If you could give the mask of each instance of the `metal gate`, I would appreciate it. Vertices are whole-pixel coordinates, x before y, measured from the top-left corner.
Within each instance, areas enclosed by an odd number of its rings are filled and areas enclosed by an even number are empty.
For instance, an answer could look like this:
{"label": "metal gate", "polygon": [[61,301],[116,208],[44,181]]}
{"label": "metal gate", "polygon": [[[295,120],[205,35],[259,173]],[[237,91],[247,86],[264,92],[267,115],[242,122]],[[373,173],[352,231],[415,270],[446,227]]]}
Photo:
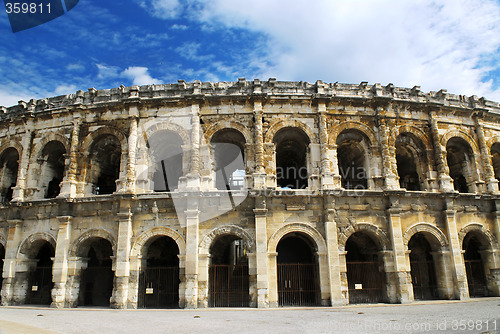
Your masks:
{"label": "metal gate", "polygon": [[83,270],[80,287],[80,304],[87,306],[110,306],[110,297],[112,296],[114,273],[109,265],[102,267],[89,267]]}
{"label": "metal gate", "polygon": [[209,270],[209,307],[249,307],[249,283],[248,264],[241,264],[239,265],[210,265]]}
{"label": "metal gate", "polygon": [[385,274],[379,270],[379,262],[347,262],[347,277],[348,281],[349,303],[351,304],[366,303],[378,303],[384,301],[385,289],[384,290],[385,282]]}
{"label": "metal gate", "polygon": [[51,291],[53,287],[52,278],[52,266],[41,266],[37,267],[35,271],[31,271],[29,275],[29,280],[27,304],[47,305],[51,304]]}
{"label": "metal gate", "polygon": [[318,305],[319,296],[317,266],[314,264],[277,264],[278,276],[278,288],[279,306],[313,306]]}
{"label": "metal gate", "polygon": [[422,300],[429,300],[438,298],[438,293],[435,272],[434,261],[410,261],[411,269],[411,274],[414,296],[415,299]]}
{"label": "metal gate", "polygon": [[488,296],[488,292],[485,273],[483,264],[480,258],[476,260],[465,260],[465,264],[470,297],[483,297]]}
{"label": "metal gate", "polygon": [[139,306],[145,308],[175,308],[179,307],[179,267],[165,267],[146,267],[141,273],[139,281]]}

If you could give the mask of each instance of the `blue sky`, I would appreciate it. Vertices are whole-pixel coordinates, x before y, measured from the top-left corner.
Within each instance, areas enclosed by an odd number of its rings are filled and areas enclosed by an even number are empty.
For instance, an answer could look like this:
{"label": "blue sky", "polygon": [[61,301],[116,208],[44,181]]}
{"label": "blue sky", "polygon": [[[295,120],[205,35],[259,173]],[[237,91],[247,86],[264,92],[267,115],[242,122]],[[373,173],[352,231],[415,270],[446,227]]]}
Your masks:
{"label": "blue sky", "polygon": [[266,79],[273,77],[282,80],[357,83],[364,81],[408,87],[419,85],[425,91],[444,89],[457,94],[484,96],[490,100],[500,101],[500,0],[421,0],[415,1],[369,0],[167,0],[80,0],[79,4],[64,16],[34,28],[13,34],[4,10],[0,15],[0,105],[8,106],[16,104],[18,100],[63,95],[93,87],[100,89],[137,84],[172,83],[179,79],[209,81],[233,81],[240,77]]}

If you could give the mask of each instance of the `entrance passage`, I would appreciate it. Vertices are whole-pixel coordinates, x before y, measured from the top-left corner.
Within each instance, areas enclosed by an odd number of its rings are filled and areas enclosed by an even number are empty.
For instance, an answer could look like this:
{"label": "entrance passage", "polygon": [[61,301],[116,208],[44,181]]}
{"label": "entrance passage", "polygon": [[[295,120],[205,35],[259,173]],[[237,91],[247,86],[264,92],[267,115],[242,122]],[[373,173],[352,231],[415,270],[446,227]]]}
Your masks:
{"label": "entrance passage", "polygon": [[249,283],[248,260],[246,252],[246,246],[244,240],[232,235],[225,235],[215,240],[210,250],[211,258],[211,263],[209,267],[209,307],[249,307]]}
{"label": "entrance passage", "polygon": [[111,258],[113,255],[111,243],[103,238],[96,238],[90,245],[87,257],[89,258],[87,268],[83,270],[81,280],[79,300],[79,305],[88,306],[109,306],[113,288],[113,283],[114,273],[112,270],[112,262]]}
{"label": "entrance passage", "polygon": [[438,299],[438,289],[436,275],[435,265],[433,257],[431,253],[432,251],[431,246],[423,233],[416,233],[410,240],[408,244],[408,248],[410,251],[410,258],[411,274],[414,296],[415,299],[420,300],[425,300]]}
{"label": "entrance passage", "polygon": [[40,248],[35,259],[37,261],[35,269],[29,272],[29,281],[27,295],[26,304],[47,305],[51,305],[51,291],[53,287],[52,276],[52,258],[55,253],[53,247],[47,242],[45,242]]}
{"label": "entrance passage", "polygon": [[2,280],[3,283],[3,268],[5,256],[5,249],[3,245],[1,243],[0,245],[0,266],[1,270],[0,277]]}
{"label": "entrance passage", "polygon": [[486,281],[485,269],[480,251],[485,249],[482,244],[479,238],[471,232],[464,237],[463,247],[465,251],[464,256],[469,293],[470,297],[484,297],[488,296],[487,279]]}
{"label": "entrance passage", "polygon": [[385,272],[383,268],[383,264],[380,260],[378,254],[378,248],[373,239],[363,232],[357,232],[350,236],[346,243],[345,250],[347,251],[346,258],[347,274],[349,298],[349,303],[353,304],[362,303],[375,303],[384,302],[386,298],[385,280]]}
{"label": "entrance passage", "polygon": [[141,273],[139,285],[139,306],[145,308],[179,308],[179,250],[177,244],[172,238],[164,236],[153,241],[148,248],[146,256],[146,266]]}
{"label": "entrance passage", "polygon": [[278,244],[277,248],[278,298],[279,306],[314,306],[319,305],[320,295],[318,277],[318,268],[313,249],[310,245],[311,241],[300,235],[293,234],[284,237]]}

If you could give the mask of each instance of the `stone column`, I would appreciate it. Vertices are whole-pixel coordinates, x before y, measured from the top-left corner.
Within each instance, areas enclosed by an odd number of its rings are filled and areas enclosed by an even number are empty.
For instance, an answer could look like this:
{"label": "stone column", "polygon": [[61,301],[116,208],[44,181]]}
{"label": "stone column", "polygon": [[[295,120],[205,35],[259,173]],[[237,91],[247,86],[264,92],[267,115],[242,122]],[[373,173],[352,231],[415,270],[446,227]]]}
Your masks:
{"label": "stone column", "polygon": [[321,178],[321,189],[334,189],[334,183],[333,174],[330,167],[330,163],[328,151],[328,134],[327,127],[326,108],[326,104],[322,102],[323,103],[318,103],[318,126],[319,130],[320,150],[320,156]]}
{"label": "stone column", "polygon": [[433,258],[436,272],[438,295],[440,299],[453,299],[455,294],[455,287],[453,270],[451,260],[451,252],[446,249],[441,249],[431,253]]}
{"label": "stone column", "polygon": [[132,231],[132,219],[133,215],[128,205],[124,208],[118,214],[119,223],[118,228],[118,238],[116,254],[116,263],[115,278],[113,292],[111,299],[111,307],[114,308],[123,309],[127,308],[128,302],[129,279],[130,275],[130,255]]}
{"label": "stone column", "polygon": [[69,306],[66,300],[66,285],[68,277],[68,260],[71,237],[71,221],[72,217],[68,216],[59,216],[59,227],[56,246],[54,262],[53,261],[52,273],[54,285],[52,292],[52,300],[51,307],[56,308],[61,308]]}
{"label": "stone column", "polygon": [[262,120],[263,116],[263,109],[262,102],[258,101],[254,101],[254,120],[255,118],[254,128],[255,157],[256,167],[254,172],[253,183],[253,188],[260,189],[265,187],[266,179],[265,175],[264,162],[264,154],[263,131],[263,124]]}
{"label": "stone column", "polygon": [[65,180],[62,181],[61,185],[61,189],[59,197],[65,197],[72,198],[76,197],[77,187],[78,160],[79,152],[79,144],[80,122],[80,118],[75,118],[73,122],[73,126],[71,134],[71,140],[69,156],[69,165],[66,173]]}
{"label": "stone column", "polygon": [[185,292],[184,296],[185,300],[185,307],[189,309],[193,309],[198,307],[198,278],[199,260],[198,256],[199,234],[199,217],[200,213],[198,210],[198,203],[194,200],[188,200],[188,208],[185,212],[186,218],[186,252],[185,275]]}
{"label": "stone column", "polygon": [[498,184],[498,180],[495,179],[495,175],[494,170],[492,164],[491,155],[488,149],[484,133],[483,127],[479,120],[479,117],[476,113],[474,116],[476,132],[481,155],[481,160],[482,170],[485,172],[483,177],[487,185],[487,191],[490,193],[498,193],[499,189]]}
{"label": "stone column", "polygon": [[264,197],[257,197],[255,200],[255,207],[254,211],[255,219],[255,229],[256,253],[255,258],[257,282],[257,308],[265,308],[269,307],[269,294],[268,257],[267,246],[268,248],[267,231],[267,214],[266,201]]}
{"label": "stone column", "polygon": [[198,257],[199,264],[198,281],[198,308],[207,308],[209,300],[209,270],[211,254],[200,253]]}
{"label": "stone column", "polygon": [[413,291],[411,280],[410,269],[406,260],[405,246],[404,244],[401,223],[401,211],[399,207],[394,207],[387,210],[388,214],[389,229],[391,234],[391,238],[393,249],[393,259],[394,265],[393,270],[394,277],[397,281],[397,301],[401,303],[408,303],[414,300]]}
{"label": "stone column", "polygon": [[23,147],[16,184],[13,190],[13,197],[12,201],[24,201],[25,199],[26,180],[29,163],[30,153],[32,144],[33,134],[31,127],[31,120],[26,126],[26,131],[22,139],[22,147]]}
{"label": "stone column", "polygon": [[5,255],[2,278],[3,277],[1,296],[1,302],[2,306],[14,305],[14,290],[17,259],[17,252],[21,239],[22,220],[15,220],[8,220],[9,228],[7,241],[5,251]]}
{"label": "stone column", "polygon": [[430,124],[432,139],[434,147],[435,160],[437,168],[438,175],[438,179],[440,186],[440,190],[444,192],[454,192],[453,180],[449,175],[449,169],[446,163],[445,155],[447,151],[441,145],[436,116],[436,112],[431,112],[430,117]]}
{"label": "stone column", "polygon": [[469,298],[467,279],[464,261],[460,247],[457,227],[456,222],[456,210],[450,209],[446,209],[445,214],[446,224],[450,250],[451,265],[455,290],[455,296],[461,300]]}
{"label": "stone column", "polygon": [[191,107],[191,127],[192,125],[191,134],[190,161],[190,168],[189,173],[186,177],[187,184],[186,185],[187,189],[195,190],[200,189],[201,182],[200,173],[201,162],[200,155],[200,105],[195,103]]}
{"label": "stone column", "polygon": [[391,157],[391,153],[389,145],[389,131],[387,121],[385,118],[378,118],[378,124],[380,137],[382,158],[383,168],[383,174],[385,182],[385,188],[390,190],[395,189],[400,189],[399,185],[398,178],[395,173],[396,168],[393,165]]}
{"label": "stone column", "polygon": [[348,301],[342,293],[342,288],[340,272],[340,259],[338,241],[338,233],[335,219],[335,200],[333,196],[326,196],[325,198],[326,202],[324,206],[325,210],[325,228],[327,248],[327,255],[329,275],[330,302],[332,306],[344,305],[348,304]]}
{"label": "stone column", "polygon": [[125,192],[128,193],[135,193],[136,165],[136,157],[138,129],[138,121],[137,117],[133,117],[130,122],[130,131],[128,141],[128,156],[126,170]]}

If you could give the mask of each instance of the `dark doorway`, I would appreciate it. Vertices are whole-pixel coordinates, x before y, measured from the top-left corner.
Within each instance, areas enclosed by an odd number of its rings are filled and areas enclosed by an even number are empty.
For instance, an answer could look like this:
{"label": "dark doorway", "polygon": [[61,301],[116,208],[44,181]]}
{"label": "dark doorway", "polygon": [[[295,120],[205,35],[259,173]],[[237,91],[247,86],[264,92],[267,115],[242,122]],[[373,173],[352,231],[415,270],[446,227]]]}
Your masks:
{"label": "dark doorway", "polygon": [[386,301],[385,274],[383,263],[378,254],[379,249],[371,237],[362,232],[357,232],[350,236],[346,243],[345,250],[347,251],[346,258],[347,274],[349,297],[349,303],[353,304],[362,303],[377,303]]}
{"label": "dark doorway", "polygon": [[246,246],[244,240],[232,235],[226,235],[216,239],[210,249],[211,261],[209,268],[209,307],[249,307],[249,283],[248,260],[246,252]]}
{"label": "dark doorway", "polygon": [[40,248],[36,256],[35,261],[37,261],[35,269],[29,272],[29,281],[27,295],[27,300],[26,304],[46,305],[50,305],[52,301],[51,296],[51,291],[53,287],[52,276],[52,258],[55,254],[54,249],[48,242],[45,242]]}
{"label": "dark doorway", "polygon": [[244,152],[245,142],[245,138],[239,131],[232,129],[223,129],[214,134],[211,140],[215,169],[215,184],[217,189],[222,190],[237,190],[242,188],[245,174]]}
{"label": "dark doorway", "polygon": [[438,298],[438,289],[436,275],[435,265],[433,257],[431,253],[432,251],[431,246],[423,233],[416,233],[410,240],[408,244],[408,248],[410,251],[410,256],[411,275],[414,294],[414,298],[418,300],[429,300]]}
{"label": "dark doorway", "polygon": [[3,269],[5,257],[5,249],[3,245],[1,243],[0,246],[0,267],[1,273],[0,275],[3,282]]}
{"label": "dark doorway", "polygon": [[399,179],[400,187],[410,191],[417,191],[421,190],[421,186],[420,179],[417,167],[417,164],[422,157],[420,153],[422,150],[417,143],[417,141],[410,135],[406,133],[402,133],[396,140],[396,154],[397,168]]}
{"label": "dark doorway", "polygon": [[308,176],[307,159],[310,141],[306,133],[302,130],[298,128],[289,128],[280,129],[276,134],[273,140],[276,146],[276,169],[277,185],[282,188],[287,189],[305,189],[308,185]]}
{"label": "dark doorway", "polygon": [[152,187],[155,192],[170,192],[176,190],[179,184],[179,180],[183,174],[183,148],[182,150],[183,141],[177,133],[169,130],[163,130],[157,132],[149,138],[147,143],[149,151],[153,173],[152,174]]}
{"label": "dark doorway", "polygon": [[116,181],[119,177],[121,154],[121,145],[118,139],[113,135],[106,134],[97,138],[90,148],[90,160],[89,183],[93,183],[93,191],[95,195],[111,194],[116,191]]}
{"label": "dark doorway", "polygon": [[361,132],[348,130],[349,131],[344,131],[337,137],[337,150],[338,166],[341,179],[341,184],[344,189],[368,189],[368,175],[366,166],[368,166],[368,162],[366,158],[366,152],[365,148],[368,141]]}
{"label": "dark doorway", "polygon": [[485,248],[478,237],[472,233],[468,233],[464,239],[463,244],[465,264],[470,297],[484,297],[488,296],[487,279],[486,281],[485,269],[481,253]]}
{"label": "dark doorway", "polygon": [[42,190],[44,198],[54,198],[58,196],[60,191],[60,184],[63,180],[65,165],[65,157],[66,151],[62,143],[58,141],[51,141],[43,148],[40,170],[40,179],[39,183]]}
{"label": "dark doorway", "polygon": [[179,250],[175,241],[171,237],[164,236],[158,238],[152,242],[148,248],[146,256],[146,267],[141,271],[139,286],[139,306],[145,308],[175,308],[179,307]]}
{"label": "dark doorway", "polygon": [[111,257],[113,256],[112,246],[110,242],[102,238],[96,238],[90,245],[87,255],[88,261],[87,268],[83,270],[80,287],[79,304],[83,306],[109,306],[113,288],[114,273],[112,269],[112,261]]}
{"label": "dark doorway", "polygon": [[19,163],[19,155],[16,149],[11,147],[3,151],[0,157],[0,203],[7,203],[11,201],[13,197],[13,191],[15,187],[17,182],[17,178]]}
{"label": "dark doorway", "polygon": [[319,305],[320,297],[318,268],[315,254],[311,245],[311,241],[300,235],[293,234],[284,237],[278,244],[277,248],[278,296],[280,306],[314,306]]}
{"label": "dark doorway", "polygon": [[473,163],[473,153],[471,147],[463,138],[453,137],[448,142],[446,146],[448,167],[449,167],[449,174],[453,181],[455,190],[461,193],[473,192],[468,186],[474,182],[472,173],[474,169]]}

